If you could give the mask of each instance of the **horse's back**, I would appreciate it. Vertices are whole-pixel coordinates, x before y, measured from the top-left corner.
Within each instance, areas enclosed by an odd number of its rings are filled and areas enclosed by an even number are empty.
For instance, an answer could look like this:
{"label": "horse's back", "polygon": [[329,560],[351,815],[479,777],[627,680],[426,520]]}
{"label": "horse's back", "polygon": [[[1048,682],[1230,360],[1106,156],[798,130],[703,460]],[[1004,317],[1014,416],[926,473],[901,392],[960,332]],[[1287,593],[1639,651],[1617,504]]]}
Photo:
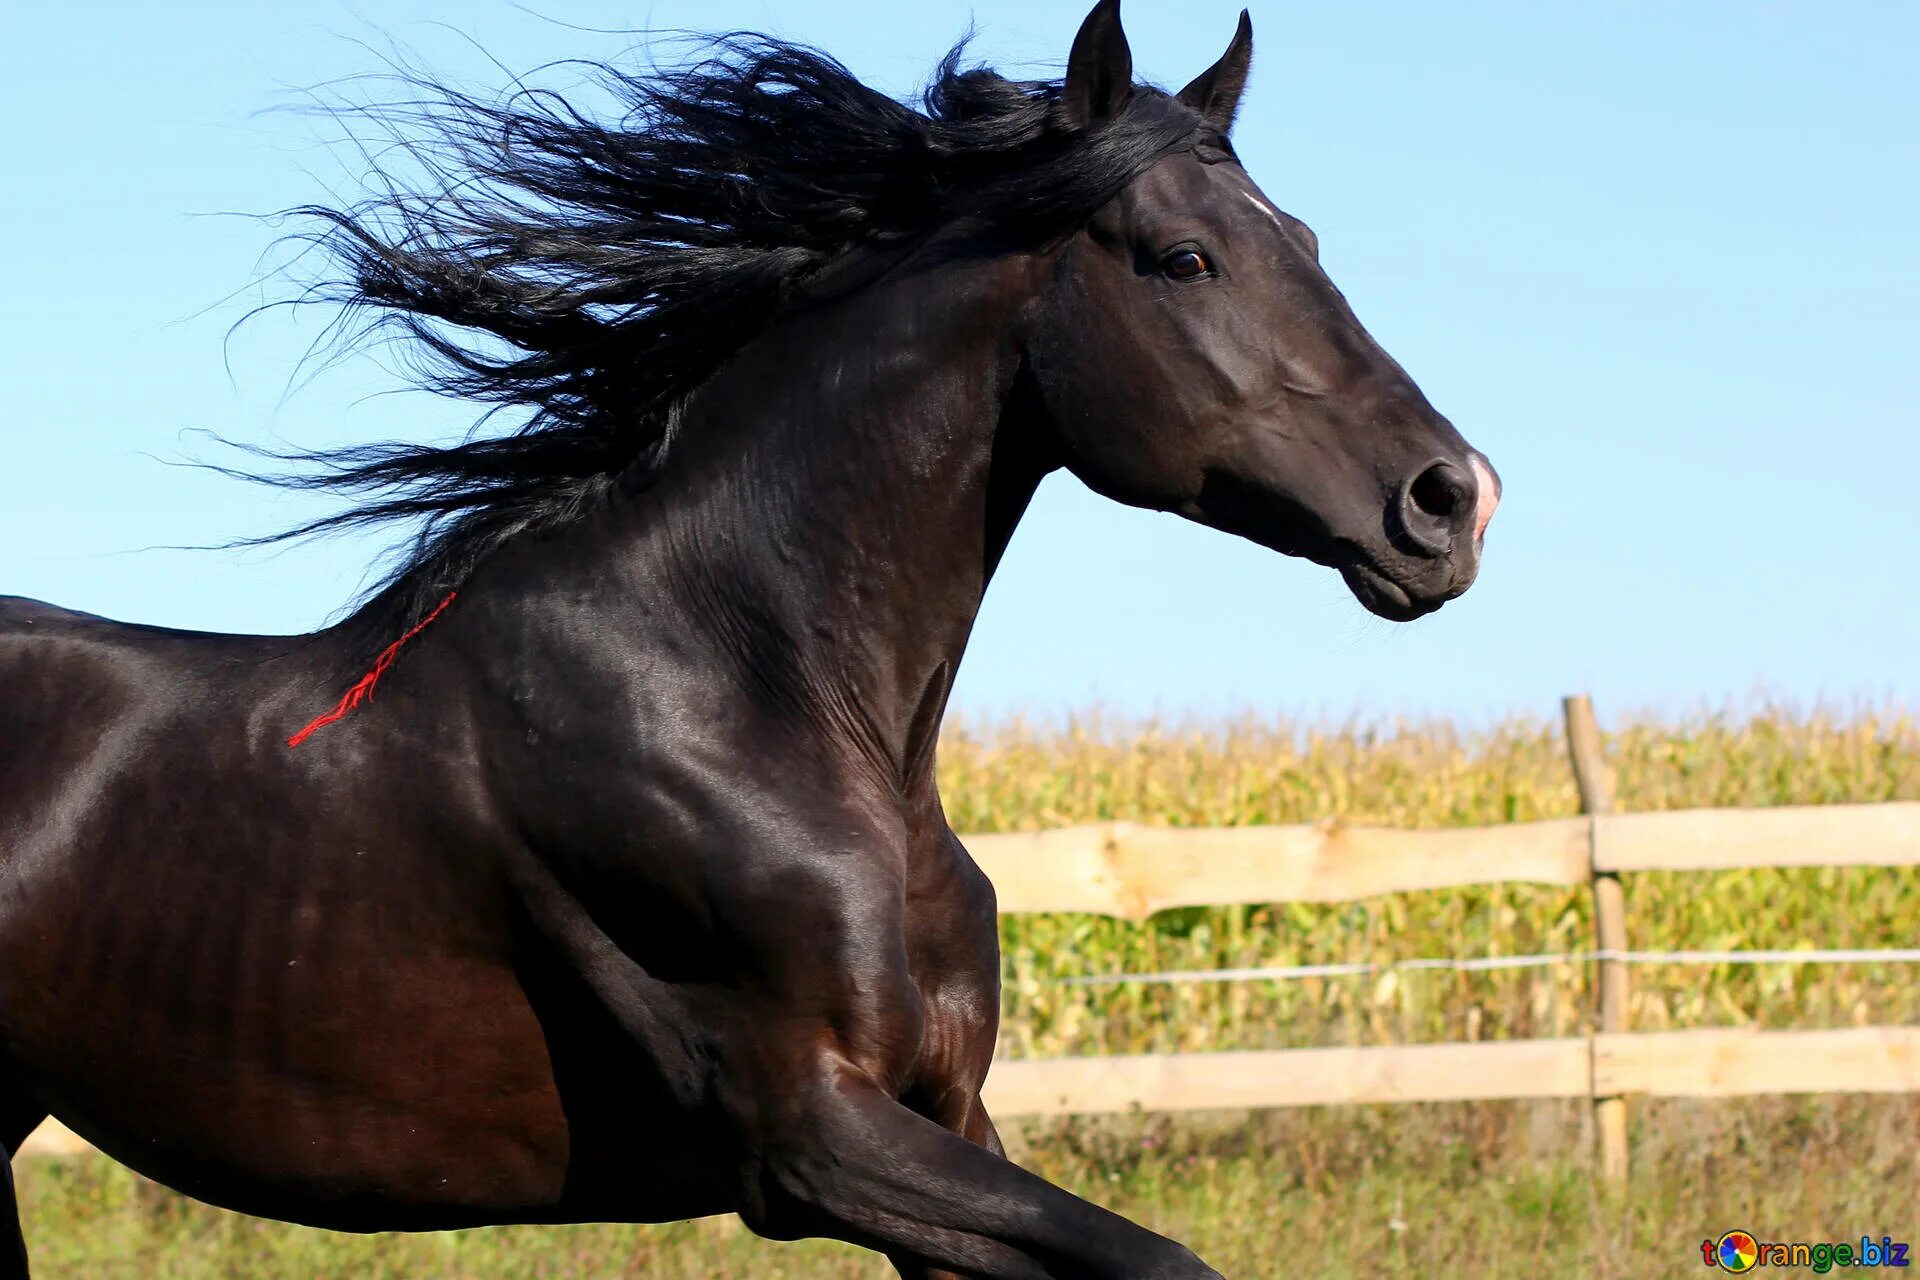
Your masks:
{"label": "horse's back", "polygon": [[210,665],[238,653],[240,637],[217,637],[124,623],[26,598],[0,596],[0,864],[16,856],[34,818],[99,761],[129,762],[126,741],[178,709],[202,682]]}
{"label": "horse's back", "polygon": [[76,764],[97,750],[101,738],[138,703],[138,692],[112,634],[119,624],[31,599],[0,596],[0,866],[14,860],[37,811],[49,803]]}

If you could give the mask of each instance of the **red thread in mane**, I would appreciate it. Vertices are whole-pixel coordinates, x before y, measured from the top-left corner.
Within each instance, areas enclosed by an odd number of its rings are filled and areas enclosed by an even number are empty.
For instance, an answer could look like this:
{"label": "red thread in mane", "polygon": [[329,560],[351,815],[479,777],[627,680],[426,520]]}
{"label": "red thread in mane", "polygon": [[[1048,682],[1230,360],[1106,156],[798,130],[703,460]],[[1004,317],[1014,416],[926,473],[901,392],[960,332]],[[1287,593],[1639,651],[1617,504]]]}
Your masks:
{"label": "red thread in mane", "polygon": [[288,749],[296,748],[321,728],[339,721],[364,702],[370,699],[378,682],[395,661],[402,647],[415,638],[453,602],[458,591],[450,593],[422,620],[381,653],[370,670],[345,693],[333,710],[317,718],[287,740]]}

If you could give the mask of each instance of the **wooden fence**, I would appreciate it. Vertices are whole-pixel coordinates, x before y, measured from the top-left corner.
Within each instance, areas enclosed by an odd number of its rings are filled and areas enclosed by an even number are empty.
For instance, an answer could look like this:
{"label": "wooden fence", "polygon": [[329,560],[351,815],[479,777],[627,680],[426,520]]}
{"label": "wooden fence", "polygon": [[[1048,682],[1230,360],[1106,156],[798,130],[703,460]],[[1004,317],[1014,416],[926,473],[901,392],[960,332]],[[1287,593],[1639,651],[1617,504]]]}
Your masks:
{"label": "wooden fence", "polygon": [[[1487,1099],[1592,1098],[1602,1170],[1615,1179],[1626,1173],[1625,1099],[1631,1095],[1715,1097],[1762,1093],[1920,1091],[1920,1026],[1788,1031],[1709,1029],[1636,1034],[1628,1031],[1624,872],[1853,865],[1920,866],[1920,802],[1616,814],[1590,705],[1584,697],[1567,699],[1568,737],[1585,814],[1578,818],[1480,828],[1416,831],[1355,827],[1336,821],[1296,826],[1199,830],[1112,823],[1031,833],[973,836],[965,843],[995,884],[1002,912],[1083,912],[1138,918],[1179,906],[1341,901],[1381,894],[1506,881],[1592,887],[1598,1002],[1595,1033],[1584,1037],[1372,1047],[1007,1060],[995,1063],[986,1089],[989,1109],[1001,1116]],[[27,1143],[27,1151],[81,1151],[85,1144],[51,1121]]]}
{"label": "wooden fence", "polygon": [[1137,919],[1180,906],[1342,901],[1380,894],[1499,882],[1588,885],[1593,893],[1598,1002],[1594,1035],[1568,1038],[1256,1052],[1221,1052],[999,1061],[986,1086],[989,1110],[1006,1116],[1484,1099],[1588,1098],[1593,1099],[1602,1172],[1614,1180],[1626,1175],[1625,1100],[1630,1095],[1715,1097],[1763,1093],[1920,1091],[1920,1026],[1788,1031],[1705,1029],[1636,1034],[1628,1031],[1624,873],[1771,867],[1920,865],[1920,802],[1617,814],[1590,702],[1583,696],[1566,699],[1567,737],[1585,814],[1576,818],[1478,828],[1417,831],[1356,827],[1335,821],[1296,826],[1194,830],[1117,823],[967,838],[967,846],[995,884],[1002,912],[1085,912]]}

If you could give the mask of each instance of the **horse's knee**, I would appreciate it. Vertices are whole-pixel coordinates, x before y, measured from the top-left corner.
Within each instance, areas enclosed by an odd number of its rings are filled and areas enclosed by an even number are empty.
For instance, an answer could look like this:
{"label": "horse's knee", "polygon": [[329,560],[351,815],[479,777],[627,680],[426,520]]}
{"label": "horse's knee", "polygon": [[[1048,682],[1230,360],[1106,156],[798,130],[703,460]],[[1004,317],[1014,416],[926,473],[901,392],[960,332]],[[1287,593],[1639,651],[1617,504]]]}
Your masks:
{"label": "horse's knee", "polygon": [[834,1189],[835,1174],[825,1153],[794,1152],[771,1153],[757,1162],[755,1183],[742,1198],[738,1216],[753,1233],[769,1239],[788,1240],[831,1234],[830,1227],[842,1218],[838,1210],[846,1200]]}
{"label": "horse's knee", "polygon": [[858,1212],[863,1169],[883,1156],[869,1127],[861,1123],[856,1103],[840,1088],[828,1087],[813,1092],[802,1104],[782,1107],[778,1116],[768,1118],[750,1144],[754,1152],[743,1172],[739,1216],[756,1234],[775,1239],[791,1239],[814,1235]]}

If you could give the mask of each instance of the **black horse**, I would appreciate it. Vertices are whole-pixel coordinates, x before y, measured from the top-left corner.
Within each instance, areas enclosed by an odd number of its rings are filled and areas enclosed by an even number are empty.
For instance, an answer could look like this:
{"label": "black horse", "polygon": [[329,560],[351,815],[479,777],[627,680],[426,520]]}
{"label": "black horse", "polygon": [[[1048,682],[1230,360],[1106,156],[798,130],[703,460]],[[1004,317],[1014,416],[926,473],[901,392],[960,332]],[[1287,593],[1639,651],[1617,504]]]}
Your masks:
{"label": "black horse", "polygon": [[[876,94],[820,53],[759,37],[728,37],[682,70],[606,74],[624,112],[602,124],[548,94],[485,102],[447,90],[402,118],[437,129],[437,183],[320,217],[313,235],[345,263],[344,301],[404,326],[440,387],[523,412],[519,426],[442,449],[392,443],[309,457],[295,482],[366,495],[331,521],[424,519],[411,560],[348,621],[308,637],[217,636],[121,624],[19,599],[0,601],[0,1141],[10,1152],[49,1112],[129,1166],[198,1198],[255,1214],[354,1231],[738,1214],[763,1236],[832,1236],[885,1252],[905,1277],[1213,1277],[1192,1253],[1009,1164],[978,1098],[997,1032],[995,895],[945,822],[931,767],[944,704],[986,584],[1039,480],[1059,467],[1120,502],[1169,511],[1339,569],[1363,605],[1392,620],[1421,616],[1468,588],[1498,491],[1492,471],[1367,335],[1317,264],[1314,235],[1254,187],[1227,138],[1251,58],[1246,17],[1223,59],[1176,96],[1135,84],[1115,0],[1101,0],[1079,32],[1061,83],[1016,83],[948,57],[920,110]],[[26,1254],[9,1210],[0,1275],[25,1276]]]}

